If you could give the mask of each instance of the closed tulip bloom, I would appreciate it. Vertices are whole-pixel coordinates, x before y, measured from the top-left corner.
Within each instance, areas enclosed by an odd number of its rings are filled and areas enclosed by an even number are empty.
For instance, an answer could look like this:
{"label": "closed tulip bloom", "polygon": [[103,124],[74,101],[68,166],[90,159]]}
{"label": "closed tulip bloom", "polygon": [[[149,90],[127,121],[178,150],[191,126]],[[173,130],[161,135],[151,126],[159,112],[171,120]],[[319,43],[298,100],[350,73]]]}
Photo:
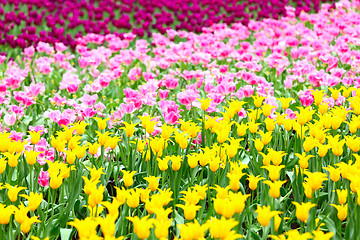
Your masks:
{"label": "closed tulip bloom", "polygon": [[41,203],[43,199],[43,195],[41,192],[40,194],[38,193],[31,192],[30,195],[26,195],[24,194],[18,195],[25,198],[28,200],[28,207],[29,207],[31,211],[35,211],[39,206]]}
{"label": "closed tulip bloom", "polygon": [[78,233],[79,239],[87,239],[90,237],[88,236],[93,236],[97,235],[97,233],[96,229],[99,224],[99,222],[95,219],[91,217],[88,217],[83,220],[76,219],[73,221],[72,222],[68,222],[68,225],[72,226],[76,228]]}
{"label": "closed tulip bloom", "polygon": [[269,117],[271,115],[272,109],[276,108],[276,107],[269,104],[264,104],[262,107],[262,113],[267,117]]}
{"label": "closed tulip bloom", "polygon": [[251,133],[256,133],[258,130],[258,125],[259,127],[260,123],[255,123],[254,121],[250,121],[249,123],[248,121],[248,128]]}
{"label": "closed tulip bloom", "polygon": [[285,165],[273,166],[275,165],[270,165],[266,166],[262,166],[261,168],[263,168],[267,170],[268,172],[269,177],[272,181],[276,181],[280,177],[280,173],[281,169],[285,168]]}
{"label": "closed tulip bloom", "polygon": [[97,117],[93,117],[93,120],[94,118],[97,122],[97,124],[100,130],[104,130],[105,129],[107,125],[107,121],[111,119],[110,118],[102,119]]}
{"label": "closed tulip bloom", "polygon": [[261,175],[255,176],[250,174],[249,176],[248,174],[248,178],[247,178],[249,182],[249,188],[254,191],[255,190],[257,189],[258,182],[264,179],[266,179],[260,176]]}
{"label": "closed tulip bloom", "polygon": [[276,181],[272,182],[268,180],[263,182],[265,183],[263,184],[267,184],[270,188],[269,192],[270,196],[274,198],[278,198],[280,195],[280,189],[283,184],[287,182],[286,180],[284,181]]}
{"label": "closed tulip bloom", "polygon": [[75,128],[73,127],[68,127],[63,125],[63,133],[62,131],[61,137],[60,137],[59,133],[58,135],[61,139],[62,137],[62,140],[66,140],[68,142],[72,139]]}
{"label": "closed tulip bloom", "polygon": [[182,198],[180,199],[183,200],[185,202],[196,205],[197,204],[198,204],[201,198],[197,192],[192,190],[191,188],[187,188],[189,189],[186,191],[182,191],[179,193],[184,194]]}
{"label": "closed tulip bloom", "polygon": [[133,183],[134,182],[133,177],[136,172],[137,171],[132,171],[132,172],[124,170],[121,170],[121,171],[123,174],[123,180],[125,187],[130,187]]}
{"label": "closed tulip bloom", "polygon": [[[280,226],[282,219],[279,215],[280,214],[278,214],[274,216],[274,223],[275,231],[277,232]],[[288,217],[284,217],[284,220],[288,220],[289,219]]]}
{"label": "closed tulip bloom", "polygon": [[113,137],[108,137],[107,142],[107,146],[111,148],[113,151],[118,145],[119,140],[120,142],[120,138],[117,136]]}
{"label": "closed tulip bloom", "polygon": [[237,234],[237,235],[233,237],[234,231],[232,231],[232,227],[233,229],[238,223],[235,219],[231,218],[229,219],[225,219],[227,218],[223,217],[220,219],[216,219],[218,218],[211,217],[206,223],[208,224],[211,237],[211,238],[216,239],[237,239],[242,237],[241,235]]}
{"label": "closed tulip bloom", "polygon": [[140,139],[138,140],[136,140],[138,141],[134,143],[137,144],[137,151],[141,153],[143,152],[146,146],[147,142],[148,141],[144,141]]}
{"label": "closed tulip bloom", "polygon": [[268,148],[268,154],[272,163],[276,166],[279,166],[282,162],[282,158],[286,155],[288,154],[283,151],[277,151],[271,148]]}
{"label": "closed tulip bloom", "polygon": [[144,189],[143,188],[136,190],[139,191],[140,195],[140,198],[141,202],[145,203],[146,202],[148,201],[150,197],[151,189],[149,187]]}
{"label": "closed tulip bloom", "polygon": [[279,214],[283,213],[279,211],[271,211],[270,206],[263,206],[263,207],[258,205],[257,208],[257,210],[255,211],[258,215],[257,217],[257,221],[264,227],[268,226],[270,222],[271,218],[278,214]]}
{"label": "closed tulip bloom", "polygon": [[340,168],[334,168],[334,167],[329,165],[328,167],[324,167],[324,169],[325,169],[329,172],[329,176],[331,180],[331,181],[336,182],[340,180],[340,176],[341,172]]}
{"label": "closed tulip bloom", "polygon": [[259,154],[263,157],[262,161],[264,166],[269,166],[271,163],[271,155],[270,153],[266,154],[262,152],[259,152]]}
{"label": "closed tulip bloom", "polygon": [[76,155],[74,151],[65,151],[66,155],[66,162],[69,164],[74,164],[74,163],[76,159]]}
{"label": "closed tulip bloom", "polygon": [[327,153],[330,148],[328,145],[324,145],[320,144],[316,147],[318,147],[318,151],[317,152],[320,157],[324,157]]}
{"label": "closed tulip bloom", "polygon": [[292,98],[286,98],[283,97],[279,98],[279,99],[281,103],[282,108],[285,109],[289,108],[290,104],[294,99]]}
{"label": "closed tulip bloom", "polygon": [[324,103],[318,106],[320,107],[318,109],[319,113],[323,115],[328,111],[329,107],[328,103]]}
{"label": "closed tulip bloom", "polygon": [[108,212],[107,217],[109,217],[113,219],[117,219],[119,215],[119,207],[123,204],[116,199],[118,198],[113,198],[111,203],[109,202],[101,202],[101,205],[105,206],[107,208]]}
{"label": "closed tulip bloom", "polygon": [[180,169],[181,165],[181,163],[183,160],[181,156],[171,156],[171,166],[173,170],[174,171],[178,171]]}
{"label": "closed tulip bloom", "polygon": [[0,158],[0,174],[1,174],[5,171],[7,162],[5,159],[6,158]]}
{"label": "closed tulip bloom", "polygon": [[26,141],[20,142],[22,141],[17,141],[15,145],[15,151],[18,153],[20,153],[24,151],[24,146],[27,144]]}
{"label": "closed tulip bloom", "polygon": [[311,199],[312,197],[313,191],[307,182],[303,182],[304,191],[305,195],[308,199]]}
{"label": "closed tulip bloom", "polygon": [[261,142],[265,145],[267,145],[272,139],[272,132],[268,132],[264,133],[263,131],[259,131],[259,133],[261,136]]}
{"label": "closed tulip bloom", "polygon": [[27,216],[30,209],[29,207],[25,207],[23,203],[21,202],[19,206],[17,207],[19,208],[14,207],[15,213],[14,215],[15,221],[19,223],[20,224],[22,224],[28,216]]}
{"label": "closed tulip bloom", "polygon": [[18,160],[21,154],[20,153],[16,154],[12,153],[13,154],[6,152],[4,154],[7,158],[8,162],[7,160],[7,164],[11,167],[15,167],[17,166],[19,162]]}
{"label": "closed tulip bloom", "polygon": [[318,143],[318,140],[312,137],[306,137],[304,142],[303,143],[303,147],[305,152],[307,152],[311,151],[314,147],[318,145],[319,141]]}
{"label": "closed tulip bloom", "polygon": [[168,168],[168,163],[170,159],[171,158],[167,158],[170,156],[166,156],[164,159],[157,158],[158,166],[158,167],[160,170],[161,171],[166,171]]}
{"label": "closed tulip bloom", "polygon": [[266,97],[263,97],[258,94],[256,96],[252,96],[252,97],[254,101],[254,105],[257,107],[255,108],[260,108],[265,98]]}
{"label": "closed tulip bloom", "polygon": [[27,217],[24,222],[20,225],[20,228],[21,232],[25,233],[25,234],[29,232],[31,228],[31,226],[35,223],[40,223],[41,221],[39,220],[37,216],[34,216],[30,218]]}
{"label": "closed tulip bloom", "polygon": [[275,122],[274,120],[270,118],[266,118],[264,121],[266,126],[266,130],[270,132],[274,130],[275,128]]}
{"label": "closed tulip bloom", "polygon": [[100,176],[106,174],[103,172],[104,168],[102,167],[98,168],[98,169],[94,166],[93,168],[87,167],[88,170],[90,170],[90,174],[91,178],[90,181],[93,181],[98,180],[102,177]]}
{"label": "closed tulip bloom", "polygon": [[312,232],[314,235],[314,240],[329,240],[333,237],[334,233],[332,232],[325,233],[323,232],[319,229],[315,231],[312,231]]}
{"label": "closed tulip bloom", "polygon": [[259,152],[264,148],[264,145],[260,139],[253,139],[256,150]]}
{"label": "closed tulip bloom", "polygon": [[68,143],[68,150],[72,150],[78,147],[80,143],[81,137],[82,136],[80,136],[76,135],[78,136],[73,136]]}
{"label": "closed tulip bloom", "polygon": [[1,203],[0,204],[0,225],[5,225],[9,224],[11,215],[15,212],[15,207],[13,205],[7,206]]}
{"label": "closed tulip bloom", "polygon": [[120,204],[121,205],[123,205],[126,201],[127,195],[127,191],[124,187],[120,188],[119,188],[115,186],[116,192],[116,198]]}
{"label": "closed tulip bloom", "polygon": [[317,190],[322,187],[323,180],[324,181],[328,179],[326,174],[325,173],[317,172],[312,173],[312,172],[305,171],[304,173],[309,177],[306,179],[305,179],[307,183],[308,183],[310,188],[315,192]]}
{"label": "closed tulip bloom", "polygon": [[159,153],[166,147],[166,143],[165,139],[161,138],[151,138],[150,141],[150,146],[151,150],[155,153],[153,154],[157,154],[157,156],[161,156],[160,155]]}
{"label": "closed tulip bloom", "polygon": [[41,152],[37,152],[32,150],[28,151],[25,151],[26,161],[29,165],[34,165],[36,163],[38,155],[42,153]]}
{"label": "closed tulip bloom", "polygon": [[326,90],[321,90],[315,89],[317,90],[309,90],[311,91],[313,96],[314,96],[314,104],[317,106],[321,104],[323,100],[324,95],[325,97],[325,93],[324,91]]}
{"label": "closed tulip bloom", "polygon": [[339,205],[331,204],[329,205],[333,206],[335,209],[336,207],[338,219],[341,221],[343,221],[347,218],[348,206],[347,204],[343,205]]}
{"label": "closed tulip bloom", "polygon": [[100,144],[96,142],[92,144],[90,143],[88,143],[88,150],[91,155],[93,155],[97,154],[98,150],[100,146]]}
{"label": "closed tulip bloom", "polygon": [[199,158],[198,159],[198,154],[194,154],[190,155],[188,153],[187,158],[188,164],[190,168],[196,168],[194,167],[198,166]]}
{"label": "closed tulip bloom", "polygon": [[60,187],[63,181],[64,177],[60,175],[56,176],[55,174],[55,176],[51,176],[50,181],[50,186],[52,189],[56,189]]}
{"label": "closed tulip bloom", "polygon": [[230,181],[229,184],[230,189],[234,191],[235,192],[239,190],[240,186],[240,179],[246,174],[242,173],[239,174],[235,173],[227,173],[227,177],[228,177]]}
{"label": "closed tulip bloom", "polygon": [[169,231],[169,229],[172,224],[172,219],[164,220],[165,221],[160,221],[156,219],[156,220],[153,221],[155,228],[154,232],[157,239],[167,239]]}
{"label": "closed tulip bloom", "polygon": [[93,179],[89,179],[86,177],[82,176],[82,180],[83,178],[85,183],[83,190],[84,188],[84,191],[86,195],[90,195],[92,190],[96,188],[96,186],[100,181],[101,180]]}
{"label": "closed tulip bloom", "polygon": [[13,202],[17,201],[18,195],[19,192],[27,188],[23,187],[17,187],[17,185],[15,186],[11,186],[11,185],[6,183],[5,186],[8,189],[7,194],[11,202]]}
{"label": "closed tulip bloom", "polygon": [[299,159],[299,164],[302,169],[307,169],[309,164],[308,161],[311,158],[315,156],[311,155],[306,155],[306,153],[305,152],[301,153],[303,154],[295,153],[295,157],[296,155]]}
{"label": "closed tulip bloom", "polygon": [[333,143],[332,147],[332,151],[335,156],[341,156],[343,153],[343,147],[345,143],[345,139],[340,140],[339,142]]}
{"label": "closed tulip bloom", "polygon": [[229,159],[233,158],[238,152],[239,145],[240,141],[237,145],[233,144],[228,145],[226,148],[226,153]]}
{"label": "closed tulip bloom", "polygon": [[[259,119],[260,115],[261,115],[262,111],[261,109],[248,109],[247,111],[247,115],[250,121],[248,124],[250,124],[250,122],[254,123],[255,123],[256,120]],[[259,125],[258,123],[257,125]]]}
{"label": "closed tulip bloom", "polygon": [[283,124],[282,124],[286,131],[290,131],[293,127],[294,123],[294,120],[290,119],[284,119]]}
{"label": "closed tulip bloom", "polygon": [[345,204],[347,200],[348,192],[346,189],[337,189],[336,191],[338,198],[339,204],[341,205]]}
{"label": "closed tulip bloom", "polygon": [[219,156],[218,156],[211,158],[211,160],[209,162],[209,167],[212,172],[216,172],[220,167],[220,165],[222,162]]}
{"label": "closed tulip bloom", "polygon": [[138,216],[132,217],[126,217],[129,221],[133,222],[134,228],[134,232],[140,240],[141,239],[145,239],[149,237],[150,235],[150,230],[153,226],[153,223],[154,219],[148,219],[150,215],[146,215],[148,216],[144,216],[140,220]]}
{"label": "closed tulip bloom", "polygon": [[161,208],[157,208],[155,212],[154,212],[156,216],[156,220],[160,222],[166,222],[168,219],[169,221],[168,217],[173,211],[171,207],[169,208],[164,209],[163,207],[159,207]]}
{"label": "closed tulip bloom", "polygon": [[80,159],[84,157],[86,153],[87,147],[88,146],[79,146],[77,147],[73,150],[73,151],[78,159]]}
{"label": "closed tulip bloom", "polygon": [[245,203],[249,196],[250,198],[251,194],[247,194],[243,195],[241,192],[233,193],[230,192],[229,199],[230,197],[232,204],[233,202],[232,206],[234,209],[235,213],[242,213],[245,207]]}
{"label": "closed tulip bloom", "polygon": [[124,129],[125,133],[128,138],[132,137],[134,133],[136,125],[138,125],[136,124],[138,123],[134,124],[131,122],[130,124],[126,122],[124,122],[122,123],[126,126],[121,128],[122,129]]}
{"label": "closed tulip bloom", "polygon": [[220,129],[222,130],[216,130],[215,132],[217,135],[217,141],[220,143],[224,143],[228,138],[230,131],[229,131],[225,129]]}
{"label": "closed tulip bloom", "polygon": [[[235,122],[235,124],[237,127],[237,134],[241,137],[245,135],[247,131],[248,127],[249,126],[243,123],[239,124],[240,123]],[[256,129],[257,131],[257,126]]]}
{"label": "closed tulip bloom", "polygon": [[75,122],[74,126],[76,130],[76,133],[80,135],[81,135],[85,132],[87,124],[88,125],[90,124],[83,122],[85,121],[81,121],[76,123]]}
{"label": "closed tulip bloom", "polygon": [[317,205],[310,202],[303,203],[299,204],[298,202],[292,202],[296,207],[296,217],[302,222],[306,223],[308,218],[310,209],[316,206]]}
{"label": "closed tulip bloom", "polygon": [[151,191],[155,191],[158,188],[159,184],[158,179],[162,178],[160,177],[151,176],[147,177],[142,178],[148,182],[148,187],[149,187]]}
{"label": "closed tulip bloom", "polygon": [[200,198],[202,200],[204,200],[206,197],[208,189],[208,185],[206,184],[205,184],[201,186],[197,184],[191,188],[193,188],[193,189]]}
{"label": "closed tulip bloom", "polygon": [[40,140],[41,131],[36,132],[34,131],[28,131],[28,134],[29,132],[31,138],[31,142],[33,145],[37,144]]}
{"label": "closed tulip bloom", "polygon": [[306,240],[314,238],[313,237],[310,232],[307,232],[302,234],[298,232],[299,231],[295,229],[294,230],[290,230],[285,233],[285,235],[289,236],[288,237],[287,239]]}
{"label": "closed tulip bloom", "polygon": [[224,210],[225,205],[227,202],[228,201],[224,198],[215,198],[214,200],[213,198],[213,203],[214,209],[217,214],[222,215]]}
{"label": "closed tulip bloom", "polygon": [[208,228],[208,224],[206,224],[200,225],[196,218],[193,223],[191,222],[186,223],[179,226],[181,239],[185,240],[202,239],[204,238],[205,232]]}
{"label": "closed tulip bloom", "polygon": [[231,218],[232,218],[235,213],[235,209],[236,203],[230,199],[225,199],[225,204],[222,212],[222,216],[228,219]]}
{"label": "closed tulip bloom", "polygon": [[101,146],[105,146],[107,143],[109,138],[109,134],[111,133],[108,132],[102,133],[98,131],[94,131],[96,132],[98,137],[98,141]]}
{"label": "closed tulip bloom", "polygon": [[164,139],[169,139],[175,130],[174,126],[169,125],[165,124],[160,128],[162,129],[161,133],[161,137]]}
{"label": "closed tulip bloom", "polygon": [[140,192],[138,191],[136,191],[132,189],[127,192],[127,196],[126,199],[127,199],[126,203],[129,207],[134,208],[136,208],[139,204],[140,196]]}
{"label": "closed tulip bloom", "polygon": [[210,187],[215,190],[216,190],[217,194],[216,193],[216,198],[219,199],[221,198],[224,199],[228,197],[228,193],[230,188],[228,187],[230,186],[227,186],[224,188],[218,185],[215,185],[215,187]]}
{"label": "closed tulip bloom", "polygon": [[105,190],[105,186],[101,185],[97,188],[96,189],[95,185],[93,189],[92,189],[88,199],[88,204],[93,208],[102,202],[103,198],[103,195]]}
{"label": "closed tulip bloom", "polygon": [[208,109],[212,100],[213,99],[207,98],[205,99],[197,99],[200,101],[201,105],[201,109],[205,111]]}
{"label": "closed tulip bloom", "polygon": [[185,204],[185,205],[178,204],[175,206],[182,208],[184,212],[184,216],[186,220],[190,221],[194,219],[196,216],[197,211],[202,207],[194,204],[186,203]]}
{"label": "closed tulip bloom", "polygon": [[111,216],[108,215],[104,218],[98,218],[99,220],[100,227],[101,231],[104,236],[105,239],[111,238],[114,239],[114,235],[116,232],[116,226],[115,224],[116,218],[111,217]]}

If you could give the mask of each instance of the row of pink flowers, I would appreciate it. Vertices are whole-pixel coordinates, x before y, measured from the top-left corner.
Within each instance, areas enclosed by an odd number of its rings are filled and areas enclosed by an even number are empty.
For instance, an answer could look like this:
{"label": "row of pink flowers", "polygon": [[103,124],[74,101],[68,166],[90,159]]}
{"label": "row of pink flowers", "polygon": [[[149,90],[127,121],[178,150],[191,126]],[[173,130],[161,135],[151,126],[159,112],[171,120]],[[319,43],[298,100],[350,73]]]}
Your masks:
{"label": "row of pink flowers", "polygon": [[[359,9],[359,3],[355,2],[341,1],[335,10],[329,10],[326,6],[317,14],[302,13],[298,21],[290,14],[280,20],[251,21],[248,27],[241,24],[226,25],[218,24],[203,29],[201,34],[182,31],[169,30],[165,35],[154,34],[151,42],[138,38],[133,34],[126,34],[123,40],[111,33],[105,36],[92,34],[77,39],[78,44],[75,53],[70,52],[63,44],[55,44],[39,43],[36,48],[30,47],[25,49],[21,60],[5,62],[0,65],[0,114],[4,119],[0,130],[12,131],[18,125],[31,121],[29,115],[37,114],[38,122],[46,122],[50,125],[67,126],[79,120],[86,120],[95,116],[110,117],[110,127],[120,123],[125,116],[131,118],[143,112],[150,112],[163,123],[177,124],[180,118],[190,110],[200,108],[199,98],[210,98],[211,102],[207,112],[211,113],[223,111],[224,102],[232,98],[239,99],[248,98],[255,94],[266,97],[266,103],[277,107],[279,103],[273,98],[287,94],[292,96],[297,95],[304,106],[310,106],[314,100],[313,93],[307,88],[321,88],[342,86],[360,88],[359,69],[360,54],[355,49],[360,45],[359,14],[355,9]],[[40,146],[44,155],[38,159],[51,159],[52,149],[46,140],[42,140]],[[343,104],[344,97],[340,95],[335,101],[330,94],[323,100],[331,106]],[[294,112],[289,109],[285,113],[291,118],[296,117]],[[245,118],[247,113],[243,109],[238,115]],[[95,44],[94,48],[88,48],[90,43]],[[158,127],[154,134],[160,133]],[[17,135],[21,140],[23,135]]]}

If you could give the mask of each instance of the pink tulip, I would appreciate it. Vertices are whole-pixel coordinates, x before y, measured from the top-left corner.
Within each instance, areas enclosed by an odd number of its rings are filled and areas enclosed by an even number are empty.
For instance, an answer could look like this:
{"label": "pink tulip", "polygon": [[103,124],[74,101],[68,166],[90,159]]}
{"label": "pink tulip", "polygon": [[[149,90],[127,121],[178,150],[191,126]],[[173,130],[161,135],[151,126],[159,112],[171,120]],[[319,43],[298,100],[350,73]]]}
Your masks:
{"label": "pink tulip", "polygon": [[159,89],[159,95],[160,99],[166,99],[168,96],[170,91],[169,90],[165,90]]}
{"label": "pink tulip", "polygon": [[41,170],[39,174],[38,181],[39,185],[43,187],[49,186],[49,173],[47,171],[43,171]]}

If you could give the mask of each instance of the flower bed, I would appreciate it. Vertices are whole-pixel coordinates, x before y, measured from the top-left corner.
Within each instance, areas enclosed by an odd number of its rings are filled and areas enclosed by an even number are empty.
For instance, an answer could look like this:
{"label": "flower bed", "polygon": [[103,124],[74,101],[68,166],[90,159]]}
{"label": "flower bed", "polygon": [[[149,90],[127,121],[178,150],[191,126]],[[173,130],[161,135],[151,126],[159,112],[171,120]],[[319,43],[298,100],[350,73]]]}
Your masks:
{"label": "flower bed", "polygon": [[355,239],[359,234],[360,192],[359,131],[360,97],[359,60],[359,2],[340,1],[332,11],[327,4],[316,14],[303,13],[296,20],[293,8],[288,8],[287,17],[250,22],[247,28],[241,24],[216,24],[197,34],[191,32],[168,30],[165,35],[154,33],[151,42],[129,33],[120,38],[112,34],[105,35],[89,34],[78,39],[75,53],[60,42],[53,46],[44,42],[24,49],[23,54],[12,61],[0,56],[1,143],[0,148],[0,239],[57,239],[174,239],[332,239]]}

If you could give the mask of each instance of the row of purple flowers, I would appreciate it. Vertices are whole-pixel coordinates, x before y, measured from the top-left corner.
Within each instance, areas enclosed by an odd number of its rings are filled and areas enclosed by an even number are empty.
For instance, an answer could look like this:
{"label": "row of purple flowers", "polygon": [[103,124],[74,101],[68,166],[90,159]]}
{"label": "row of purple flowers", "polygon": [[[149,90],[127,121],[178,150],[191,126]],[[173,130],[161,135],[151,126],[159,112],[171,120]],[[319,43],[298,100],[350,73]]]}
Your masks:
{"label": "row of purple flowers", "polygon": [[308,12],[312,10],[317,11],[322,2],[335,2],[335,0],[298,0],[294,1],[282,0],[250,0],[246,1],[232,0],[175,0],[171,1],[165,0],[124,0],[118,1],[108,0],[0,0],[0,45],[8,45],[13,48],[18,47],[24,48],[42,41],[50,43],[61,42],[74,48],[76,44],[76,38],[88,33],[105,34],[114,33],[121,37],[126,32],[131,32],[141,37],[151,35],[153,31],[158,31],[163,34],[170,28],[200,33],[203,27],[208,27],[215,23],[223,22],[229,24],[239,21],[247,25],[251,19],[274,18],[276,19],[286,13],[285,6],[290,5],[296,6],[295,14],[299,15],[302,11]]}

